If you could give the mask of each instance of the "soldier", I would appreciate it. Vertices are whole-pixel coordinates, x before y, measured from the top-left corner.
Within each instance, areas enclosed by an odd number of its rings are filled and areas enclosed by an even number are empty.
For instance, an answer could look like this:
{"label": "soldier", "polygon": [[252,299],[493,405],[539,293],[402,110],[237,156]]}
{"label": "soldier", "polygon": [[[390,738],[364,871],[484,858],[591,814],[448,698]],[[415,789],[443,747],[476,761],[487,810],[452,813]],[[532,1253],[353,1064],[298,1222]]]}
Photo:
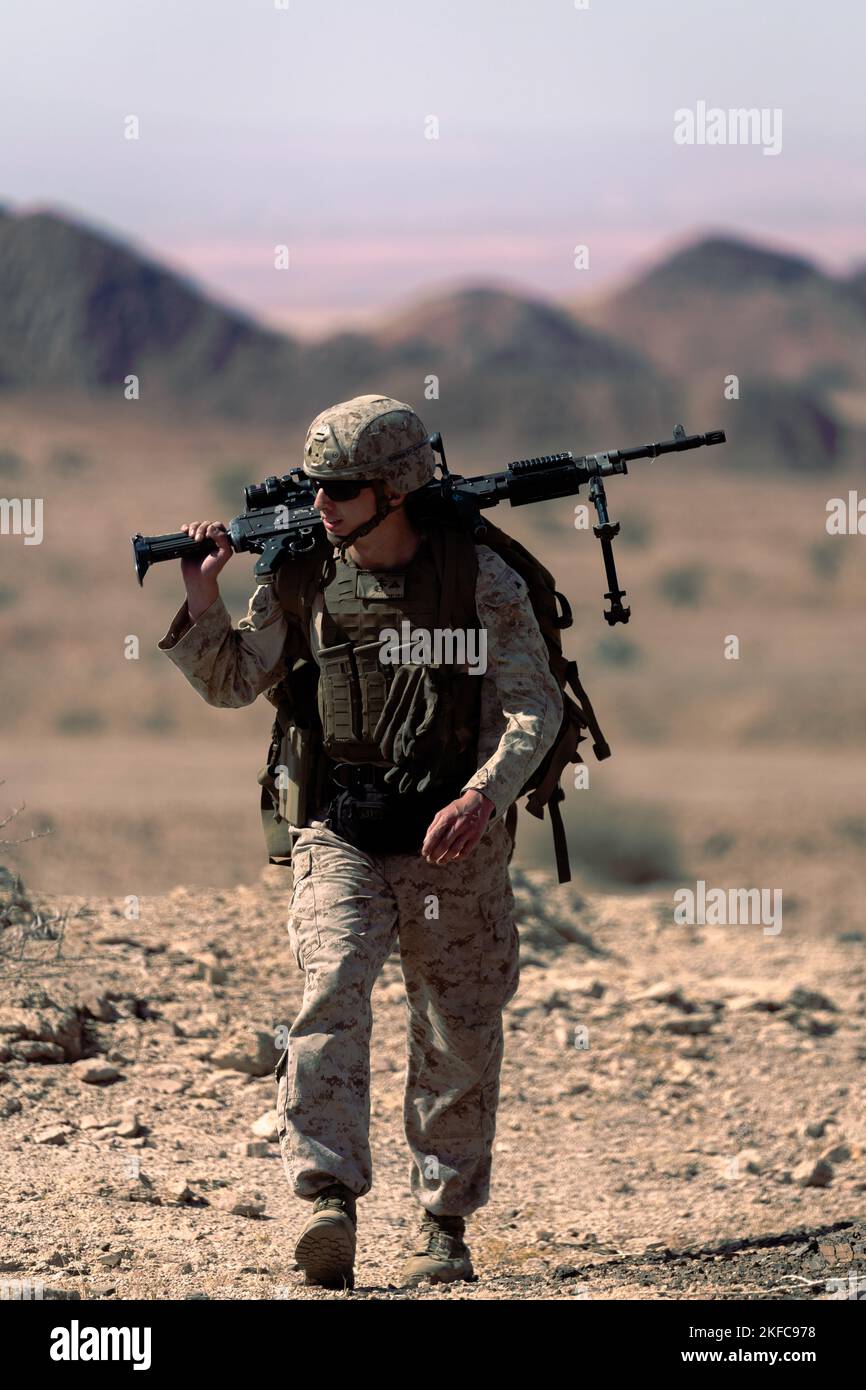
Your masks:
{"label": "soldier", "polygon": [[518,938],[508,869],[514,846],[504,815],[559,733],[564,704],[523,579],[489,547],[477,544],[473,610],[486,640],[487,670],[402,659],[387,666],[381,658],[384,630],[432,632],[441,616],[443,534],[413,521],[407,497],[434,476],[435,456],[423,424],[409,405],[370,394],[332,407],[313,420],[304,443],[304,472],[318,483],[315,501],[330,545],[310,609],[298,609],[292,561],[252,595],[247,616],[234,629],[216,580],[233,553],[221,523],[187,523],[185,533],[215,541],[217,553],[181,564],[188,598],[159,645],[209,704],[227,708],[247,705],[285,676],[298,652],[312,653],[317,669],[316,713],[321,727],[319,765],[331,778],[291,845],[293,888],[288,926],[291,950],[305,977],[303,1003],[276,1071],[278,1128],[286,1173],[295,1195],[314,1204],[296,1245],[296,1260],[310,1283],[332,1288],[354,1287],[356,1200],[372,1189],[369,1143],[371,991],[386,959],[398,942],[409,1007],[404,1127],[411,1154],[410,1189],[423,1211],[418,1248],[404,1266],[402,1284],[474,1279],[464,1220],[488,1201],[503,1042],[502,1011],[519,986]]}

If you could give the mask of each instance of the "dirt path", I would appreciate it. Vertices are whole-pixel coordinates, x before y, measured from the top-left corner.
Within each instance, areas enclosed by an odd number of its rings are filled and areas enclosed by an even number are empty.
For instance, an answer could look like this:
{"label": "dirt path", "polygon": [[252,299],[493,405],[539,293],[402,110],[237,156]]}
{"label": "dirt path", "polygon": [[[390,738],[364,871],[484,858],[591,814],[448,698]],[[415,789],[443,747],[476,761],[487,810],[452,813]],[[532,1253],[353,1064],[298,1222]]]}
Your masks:
{"label": "dirt path", "polygon": [[[360,1205],[358,1282],[352,1295],[306,1289],[292,1263],[293,1235],[308,1210],[291,1196],[267,1118],[273,1099],[273,1035],[292,1021],[302,988],[283,930],[289,877],[271,868],[257,885],[208,894],[183,890],[141,901],[139,920],[126,920],[123,901],[44,900],[42,913],[72,909],[60,938],[35,938],[13,921],[5,930],[0,991],[0,1143],[3,1151],[1,1280],[32,1282],[85,1298],[706,1299],[827,1299],[866,1286],[866,1124],[860,1094],[866,1047],[866,935],[848,926],[823,935],[800,913],[774,938],[757,926],[674,926],[670,896],[583,898],[540,871],[515,874],[522,939],[522,984],[506,1016],[506,1049],[491,1201],[467,1226],[478,1282],[453,1288],[413,1291],[393,1287],[420,1215],[408,1192],[408,1156],[401,1128],[405,1012],[399,959],[391,957],[375,989],[372,1050],[374,1189]],[[118,1079],[93,1083],[80,1078],[89,1061],[115,1068]]]}

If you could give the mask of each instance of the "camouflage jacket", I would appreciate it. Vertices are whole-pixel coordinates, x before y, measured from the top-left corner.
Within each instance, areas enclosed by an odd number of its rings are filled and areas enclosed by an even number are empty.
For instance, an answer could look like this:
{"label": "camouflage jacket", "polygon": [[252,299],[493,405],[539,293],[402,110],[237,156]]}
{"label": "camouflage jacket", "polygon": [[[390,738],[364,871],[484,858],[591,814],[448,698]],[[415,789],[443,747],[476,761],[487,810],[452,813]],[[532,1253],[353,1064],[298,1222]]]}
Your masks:
{"label": "camouflage jacket", "polygon": [[[479,624],[487,630],[487,668],[481,678],[481,724],[478,741],[478,769],[461,790],[480,790],[495,805],[491,821],[503,815],[555,740],[561,724],[564,701],[549,667],[547,648],[530,603],[525,581],[489,547],[479,544],[475,601]],[[305,648],[300,630],[293,632],[270,583],[260,585],[251,596],[247,615],[235,627],[221,596],[193,624],[185,601],[158,645],[208,704],[223,708],[246,707],[281,678],[289,665]],[[316,651],[313,633],[307,650]]]}

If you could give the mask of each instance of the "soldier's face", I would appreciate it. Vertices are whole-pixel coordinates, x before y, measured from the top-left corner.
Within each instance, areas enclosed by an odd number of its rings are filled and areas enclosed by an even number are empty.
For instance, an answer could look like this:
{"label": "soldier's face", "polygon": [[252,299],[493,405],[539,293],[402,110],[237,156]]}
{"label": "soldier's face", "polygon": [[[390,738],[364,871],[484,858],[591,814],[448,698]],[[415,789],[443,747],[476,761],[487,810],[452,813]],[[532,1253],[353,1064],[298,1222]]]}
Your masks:
{"label": "soldier's face", "polygon": [[336,501],[327,497],[321,488],[317,491],[313,505],[320,512],[326,532],[330,536],[335,537],[349,533],[367,521],[374,515],[376,508],[375,490],[371,487],[364,487],[356,498],[345,501]]}

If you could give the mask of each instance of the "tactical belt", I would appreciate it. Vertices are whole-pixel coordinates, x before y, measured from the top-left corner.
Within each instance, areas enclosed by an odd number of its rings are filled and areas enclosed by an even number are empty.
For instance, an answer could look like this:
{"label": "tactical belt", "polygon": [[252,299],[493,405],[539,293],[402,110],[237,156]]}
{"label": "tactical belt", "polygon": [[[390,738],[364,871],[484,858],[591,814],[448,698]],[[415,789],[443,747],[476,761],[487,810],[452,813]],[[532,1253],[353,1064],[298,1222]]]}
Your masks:
{"label": "tactical belt", "polygon": [[388,767],[375,764],[360,764],[336,762],[332,761],[331,779],[338,788],[346,790],[362,790],[374,788],[384,791],[392,790],[385,781],[385,774],[389,771]]}
{"label": "tactical belt", "polygon": [[422,845],[428,828],[437,811],[460,795],[461,785],[432,787],[421,793],[401,794],[383,780],[388,767],[371,764],[335,763],[331,779],[340,790],[328,806],[325,824],[329,829],[358,848],[370,854],[417,853]]}

